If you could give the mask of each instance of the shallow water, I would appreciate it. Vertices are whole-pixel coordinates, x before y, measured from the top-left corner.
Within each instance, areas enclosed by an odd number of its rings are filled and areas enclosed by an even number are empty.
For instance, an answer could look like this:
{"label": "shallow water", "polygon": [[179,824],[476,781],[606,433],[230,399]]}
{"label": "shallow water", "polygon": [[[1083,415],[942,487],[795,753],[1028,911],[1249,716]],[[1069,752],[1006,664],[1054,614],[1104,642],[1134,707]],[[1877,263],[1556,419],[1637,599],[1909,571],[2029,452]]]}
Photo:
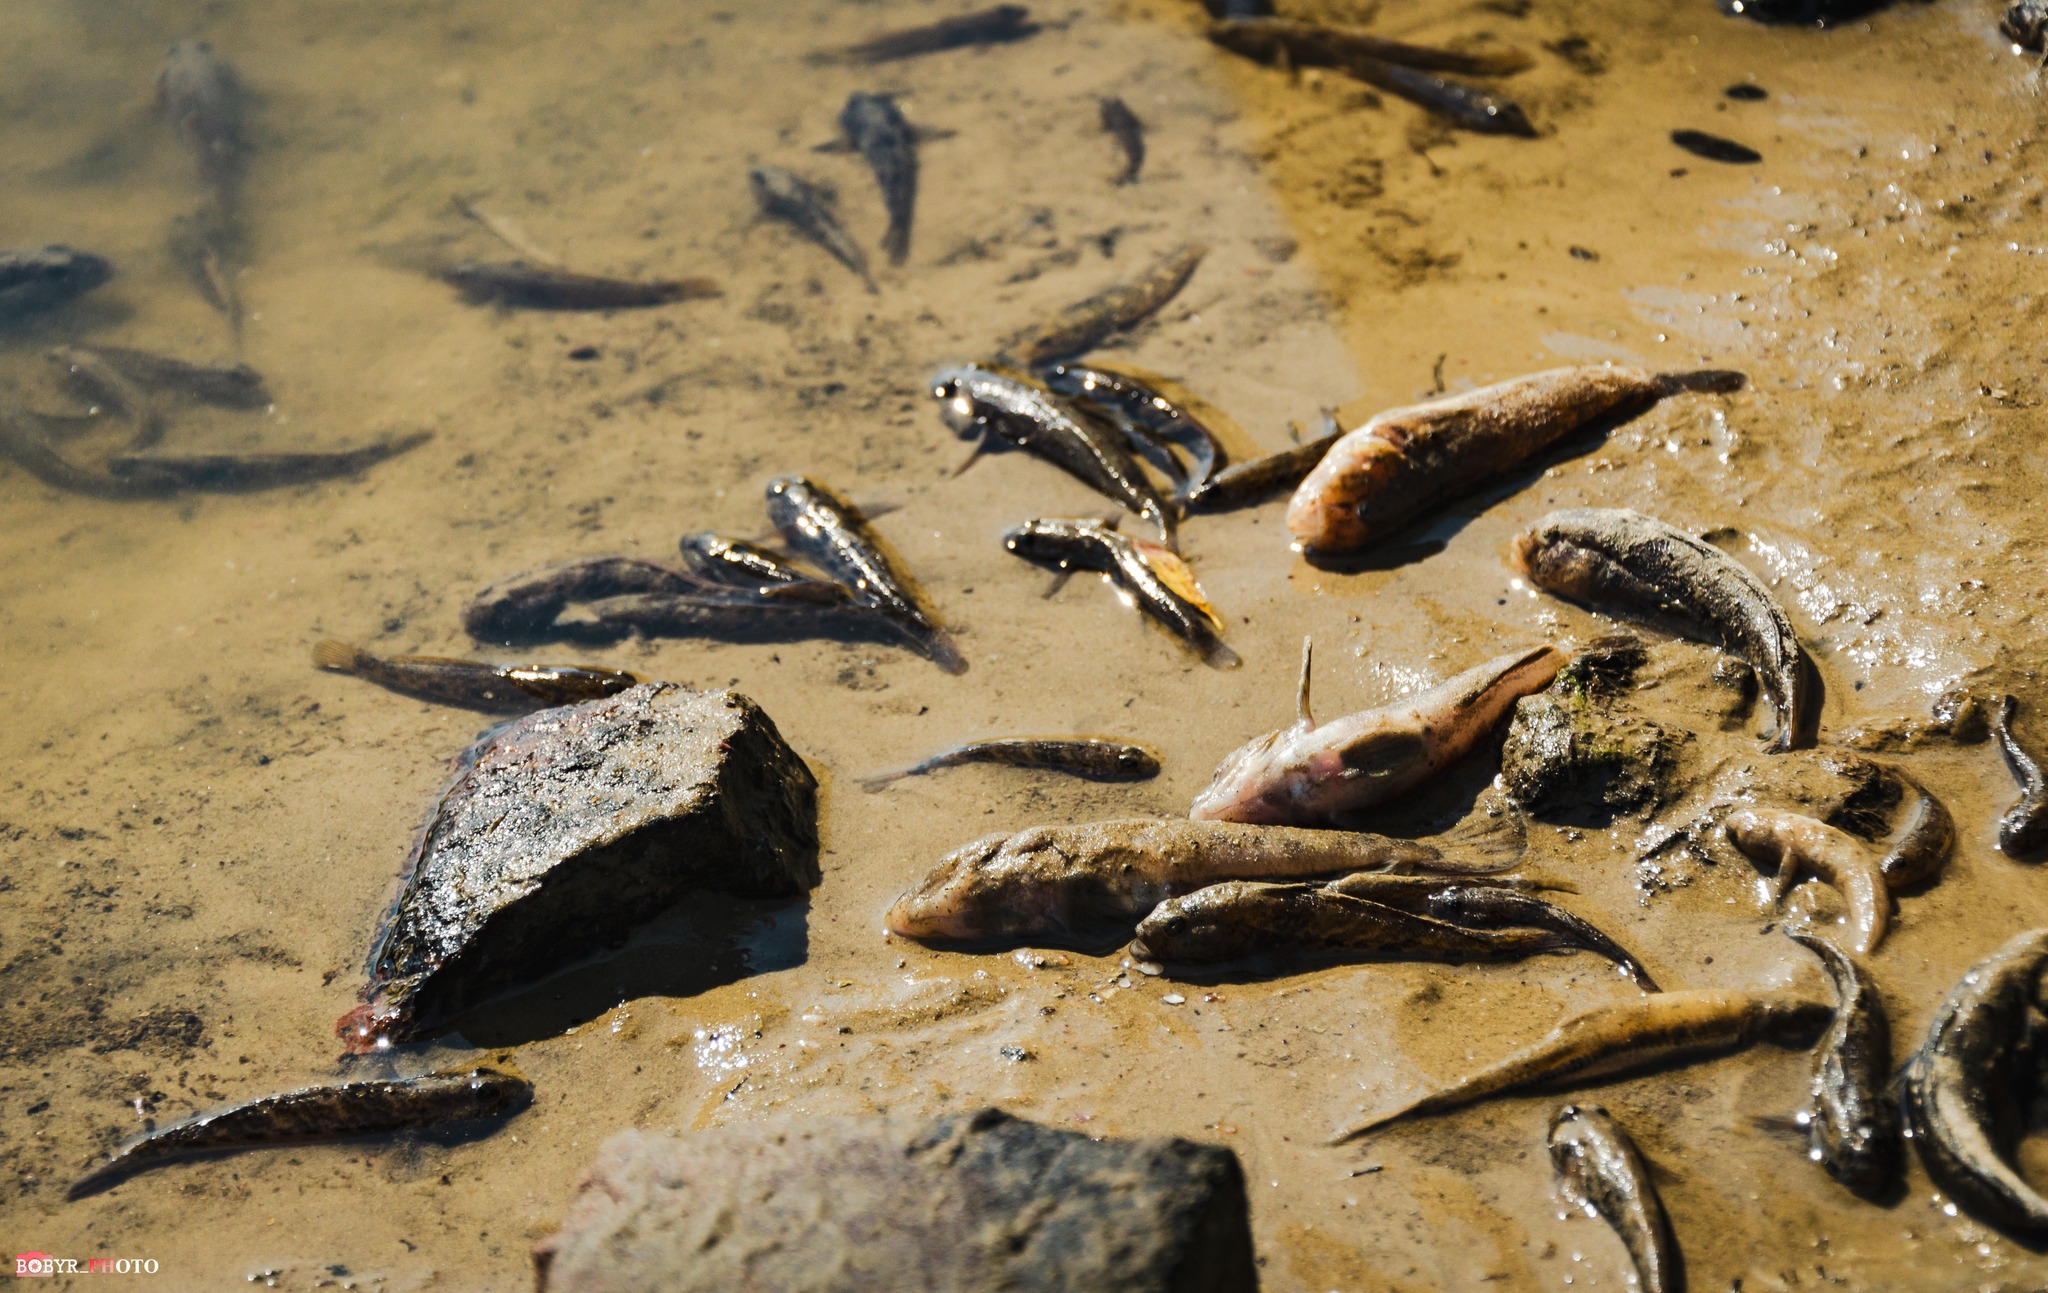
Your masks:
{"label": "shallow water", "polygon": [[[1328,1150],[1331,1127],[1533,1038],[1566,1012],[1631,991],[1587,956],[1492,967],[1356,965],[1211,985],[1125,975],[1117,957],[937,953],[881,936],[879,911],[945,850],[987,831],[1099,816],[1182,812],[1222,753],[1289,716],[1299,640],[1316,634],[1321,713],[1369,706],[1536,639],[1590,635],[1598,621],[1515,583],[1507,539],[1553,506],[1624,505],[1709,530],[1774,582],[1821,661],[1829,731],[1924,708],[1958,680],[2040,704],[2041,541],[2039,76],[2001,43],[1992,3],[1910,4],[1834,31],[1763,29],[1686,2],[1348,0],[1287,6],[1422,43],[1487,39],[1537,56],[1506,88],[1543,132],[1535,141],[1455,133],[1332,72],[1289,77],[1211,48],[1192,0],[1061,7],[1029,42],[863,69],[808,66],[802,54],[963,7],[925,3],[273,5],[15,2],[0,37],[0,224],[7,246],[66,242],[112,258],[116,280],[72,306],[0,332],[0,395],[57,410],[40,351],[83,338],[224,360],[234,343],[164,249],[196,189],[149,99],[163,48],[192,34],[211,39],[255,91],[241,356],[271,379],[274,411],[185,416],[166,442],[190,447],[315,446],[429,428],[429,444],[350,480],[258,493],[115,504],[63,493],[0,465],[0,893],[0,1197],[10,1251],[157,1259],[165,1287],[522,1288],[590,1153],[619,1128],[990,1103],[1091,1134],[1214,1137],[1243,1156],[1269,1289],[1622,1288],[1620,1244],[1556,1198],[1541,1143],[1552,1096],[1518,1097]],[[698,908],[657,922],[623,953],[480,1012],[459,1035],[384,1060],[399,1072],[505,1047],[540,1088],[536,1107],[486,1140],[317,1146],[172,1167],[68,1206],[63,1185],[141,1122],[335,1074],[333,1031],[415,831],[478,720],[311,669],[311,643],[335,635],[376,650],[478,655],[457,615],[482,583],[539,562],[616,552],[665,558],[682,531],[760,532],[765,481],[798,470],[895,510],[879,522],[951,622],[973,667],[958,678],[891,646],[652,643],[533,650],[755,696],[822,778],[827,878],[805,909]],[[1347,417],[1573,360],[1745,370],[1746,393],[1678,398],[1458,507],[1363,572],[1319,572],[1286,551],[1279,504],[1189,522],[1184,545],[1246,666],[1209,671],[1087,578],[1057,592],[997,542],[1008,524],[1106,506],[1048,465],[1006,454],[966,471],[922,380],[1191,238],[1214,250],[1181,297],[1107,356],[1178,376],[1270,450],[1329,404]],[[1917,1166],[1895,1206],[1858,1203],[1756,1120],[1799,1107],[1807,1059],[1771,1049],[1597,1089],[1658,1165],[1695,1288],[2036,1289],[2048,1262],[1948,1209]],[[1761,910],[1748,868],[1693,863],[1639,885],[1636,819],[1607,828],[1532,826],[1532,858],[1672,987],[1817,981]],[[1957,975],[2014,931],[2048,922],[2048,880],[1995,851],[1995,822],[2014,790],[1988,745],[1902,756],[1958,818],[1958,856],[1872,961],[1903,1051]],[[812,154],[853,89],[892,90],[930,127],[910,263],[876,268],[880,294],[752,209],[746,166],[771,161],[835,183],[853,235],[873,249],[884,218],[858,158]],[[453,200],[461,197],[580,270],[718,280],[723,298],[606,315],[507,313],[465,306],[422,266],[510,253]],[[863,795],[853,781],[970,736],[1095,731],[1153,742],[1168,758],[1159,781],[1107,787],[970,767]],[[1150,127],[1144,178],[1121,189],[1094,97],[1119,93]],[[1681,126],[1739,138],[1765,161],[1724,167],[1668,144]],[[1761,748],[1750,732],[1697,720],[1696,771]],[[1429,806],[1453,815],[1485,782],[1479,768]]]}

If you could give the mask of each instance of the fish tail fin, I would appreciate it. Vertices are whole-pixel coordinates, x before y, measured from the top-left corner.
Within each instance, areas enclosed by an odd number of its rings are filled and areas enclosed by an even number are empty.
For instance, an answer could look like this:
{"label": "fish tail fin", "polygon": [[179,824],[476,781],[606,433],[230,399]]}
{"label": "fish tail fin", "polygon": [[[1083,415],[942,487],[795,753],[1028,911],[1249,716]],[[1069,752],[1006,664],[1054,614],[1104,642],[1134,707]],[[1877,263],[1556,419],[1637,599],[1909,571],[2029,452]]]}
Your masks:
{"label": "fish tail fin", "polygon": [[1219,638],[1213,638],[1202,645],[1201,649],[1203,662],[1210,667],[1220,670],[1234,669],[1242,664],[1242,657]]}
{"label": "fish tail fin", "polygon": [[313,651],[313,663],[320,669],[351,674],[359,672],[369,659],[367,653],[335,639],[324,639],[315,644]]}
{"label": "fish tail fin", "polygon": [[886,232],[881,244],[892,265],[902,265],[907,259],[910,240],[910,230],[907,224],[892,223]]}
{"label": "fish tail fin", "polygon": [[912,770],[905,768],[859,778],[860,788],[869,793],[878,792],[886,787],[912,775]]}
{"label": "fish tail fin", "polygon": [[66,1201],[76,1201],[103,1192],[124,1180],[136,1171],[136,1167],[124,1158],[118,1157],[76,1181],[66,1190],[65,1197]]}
{"label": "fish tail fin", "polygon": [[1448,863],[1456,855],[1455,867],[1464,873],[1481,874],[1511,870],[1519,864],[1527,848],[1526,829],[1520,817],[1510,811],[1496,814],[1479,814],[1462,823],[1442,837],[1440,842]]}
{"label": "fish tail fin", "polygon": [[1378,1115],[1353,1123],[1333,1133],[1325,1142],[1329,1146],[1341,1146],[1397,1120],[1410,1110],[1405,1106],[1392,1112]]}
{"label": "fish tail fin", "polygon": [[1724,394],[1743,390],[1747,384],[1747,375],[1739,371],[1706,369],[1681,372],[1669,372],[1657,374],[1655,379],[1665,395],[1683,392]]}

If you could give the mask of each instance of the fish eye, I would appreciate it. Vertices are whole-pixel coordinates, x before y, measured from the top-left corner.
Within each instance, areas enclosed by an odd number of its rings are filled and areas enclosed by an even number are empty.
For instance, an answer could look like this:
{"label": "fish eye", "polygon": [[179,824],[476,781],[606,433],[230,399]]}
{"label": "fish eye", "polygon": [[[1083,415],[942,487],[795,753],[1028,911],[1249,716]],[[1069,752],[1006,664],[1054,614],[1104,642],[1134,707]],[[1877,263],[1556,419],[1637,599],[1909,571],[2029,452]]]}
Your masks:
{"label": "fish eye", "polygon": [[1164,924],[1165,931],[1169,934],[1176,935],[1184,933],[1189,925],[1185,916],[1176,914],[1168,918]]}

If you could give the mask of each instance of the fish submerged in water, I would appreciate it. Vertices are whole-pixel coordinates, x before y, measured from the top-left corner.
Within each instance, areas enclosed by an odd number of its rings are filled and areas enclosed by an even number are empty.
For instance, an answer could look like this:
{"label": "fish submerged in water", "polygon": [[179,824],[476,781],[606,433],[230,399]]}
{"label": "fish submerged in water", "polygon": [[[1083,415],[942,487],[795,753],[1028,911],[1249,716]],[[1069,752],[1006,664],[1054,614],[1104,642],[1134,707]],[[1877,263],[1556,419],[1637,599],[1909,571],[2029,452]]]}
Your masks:
{"label": "fish submerged in water", "polygon": [[1903,1112],[1913,1140],[1932,1177],[1975,1216],[2036,1244],[2048,1238],[2048,1200],[2013,1166],[2012,1149],[2026,1122],[2026,1111],[2037,1082],[2040,1038],[2038,1006],[2048,954],[2048,928],[2022,932],[1969,970],[1940,1004],[1924,1041],[1906,1065],[1901,1082]]}
{"label": "fish submerged in water", "polygon": [[1751,860],[1774,863],[1777,869],[1772,881],[1773,900],[1781,899],[1801,869],[1810,869],[1842,894],[1848,909],[1855,953],[1871,953],[1887,933],[1890,897],[1879,856],[1847,833],[1811,817],[1776,809],[1743,806],[1728,814],[1723,825],[1728,838]]}
{"label": "fish submerged in water", "polygon": [[516,1114],[532,1101],[532,1085],[517,1073],[474,1065],[408,1079],[359,1081],[317,1086],[263,1097],[185,1119],[142,1136],[117,1152],[112,1161],[70,1186],[66,1198],[74,1201],[105,1190],[134,1174],[171,1161],[247,1149],[315,1143]]}
{"label": "fish submerged in water", "polygon": [[[1085,364],[1055,364],[1041,374],[1048,389],[1121,426],[1135,448],[1177,480],[1176,502],[1205,487],[1224,461],[1224,452],[1214,433],[1190,410],[1155,387],[1153,383],[1133,374]],[[1190,467],[1183,471],[1168,446],[1180,448],[1189,455]]]}
{"label": "fish submerged in water", "polygon": [[1107,96],[1099,101],[1099,114],[1102,127],[1117,143],[1125,158],[1124,168],[1113,182],[1118,185],[1136,183],[1144,163],[1146,152],[1143,123],[1119,96]]}
{"label": "fish submerged in water", "polygon": [[1731,557],[1698,538],[1632,510],[1584,508],[1552,512],[1515,540],[1514,561],[1537,588],[1642,621],[1669,626],[1722,647],[1754,668],[1776,710],[1781,725],[1771,748],[1781,751],[1810,747],[1816,738],[1821,700],[1820,678],[1790,619],[1760,579]]}
{"label": "fish submerged in water", "polygon": [[856,601],[895,623],[916,649],[949,673],[963,673],[968,665],[912,580],[869,525],[861,511],[822,484],[794,474],[773,479],[767,487],[767,507],[771,521],[792,544],[850,589]]}
{"label": "fish submerged in water", "polygon": [[109,371],[116,377],[146,391],[173,394],[216,407],[243,409],[261,408],[272,402],[262,376],[246,364],[218,365],[193,362],[141,350],[97,345],[56,347],[48,353],[50,361],[65,370],[67,377],[80,376],[91,382],[93,370]]}
{"label": "fish submerged in water", "polygon": [[866,255],[836,219],[832,194],[784,168],[763,165],[750,170],[750,184],[762,213],[786,222],[857,274],[871,294],[879,291],[869,272]]}
{"label": "fish submerged in water", "polygon": [[1024,39],[1040,31],[1040,24],[1030,21],[1028,9],[1022,5],[1006,4],[892,32],[835,51],[811,56],[809,62],[869,65],[962,48],[1012,42]]}
{"label": "fish submerged in water", "polygon": [[991,834],[953,851],[890,907],[884,922],[891,932],[927,942],[978,944],[1033,941],[1091,944],[1126,939],[1137,920],[1164,900],[1230,879],[1296,880],[1365,871],[1389,873],[1480,874],[1505,870],[1519,860],[1521,841],[1503,832],[1475,839],[1469,846],[1446,840],[1449,851],[1430,844],[1369,834],[1178,820],[1137,818]]}
{"label": "fish submerged in water", "polygon": [[1377,959],[1430,960],[1463,963],[1518,959],[1566,947],[1564,939],[1550,931],[1523,927],[1473,928],[1356,896],[1334,884],[1322,886],[1251,881],[1227,881],[1163,901],[1139,922],[1130,954],[1141,961],[1189,964],[1230,960],[1257,953],[1306,949],[1333,950]]}
{"label": "fish submerged in water", "polygon": [[497,262],[467,261],[442,270],[438,276],[461,292],[466,302],[477,305],[493,304],[508,308],[573,311],[647,307],[720,296],[722,291],[709,279],[629,280],[571,272],[521,261]]}
{"label": "fish submerged in water", "polygon": [[113,266],[105,258],[59,244],[36,249],[0,249],[0,322],[56,307],[106,283],[113,275]]}
{"label": "fish submerged in water", "polygon": [[1167,252],[1136,279],[1111,286],[1059,312],[1052,320],[1026,329],[1001,347],[1001,353],[1027,368],[1038,368],[1091,350],[1116,333],[1127,330],[1163,308],[1186,285],[1206,255],[1207,245],[1189,242]]}
{"label": "fish submerged in water", "polygon": [[491,711],[520,711],[571,704],[616,694],[643,681],[629,672],[588,665],[498,665],[455,658],[413,655],[381,657],[332,639],[317,643],[312,656],[317,668],[361,677],[393,691],[443,703]]}
{"label": "fish submerged in water", "polygon": [[1158,775],[1161,766],[1157,752],[1147,746],[1103,738],[1010,737],[970,742],[938,754],[907,768],[860,779],[864,789],[873,792],[902,779],[942,769],[976,763],[1054,771],[1092,780],[1117,781],[1146,780]]}
{"label": "fish submerged in water", "polygon": [[1492,55],[1470,55],[1385,40],[1357,30],[1271,17],[1259,17],[1213,22],[1208,33],[1212,42],[1250,59],[1289,66],[1335,66],[1358,79],[1449,118],[1453,123],[1475,132],[1535,137],[1537,133],[1520,107],[1508,99],[1429,74],[1441,70],[1486,75],[1518,70],[1529,65],[1527,57],[1514,50]]}
{"label": "fish submerged in water", "polygon": [[432,432],[422,431],[393,436],[349,449],[220,453],[148,449],[111,455],[106,469],[117,478],[155,483],[166,487],[236,492],[325,480],[353,474],[384,460],[407,452],[432,438]]}
{"label": "fish submerged in water", "polygon": [[240,191],[250,153],[244,133],[248,98],[238,75],[205,41],[189,40],[174,45],[167,54],[157,82],[158,108],[191,154],[208,197],[197,210],[174,220],[171,238],[172,254],[185,268],[203,297],[221,314],[239,338],[243,313],[234,277],[241,241]]}
{"label": "fish submerged in water", "polygon": [[1566,1200],[1589,1215],[1603,1218],[1622,1240],[1634,1265],[1642,1293],[1678,1293],[1684,1286],[1679,1250],[1649,1167],[1627,1133],[1600,1106],[1566,1104],[1552,1115],[1547,1144],[1559,1187]]}
{"label": "fish submerged in water", "polygon": [[1309,826],[1338,824],[1416,788],[1475,749],[1521,698],[1547,687],[1569,656],[1550,645],[1503,656],[1385,706],[1317,725],[1309,708],[1310,646],[1305,641],[1296,724],[1255,739],[1225,758],[1208,787],[1195,798],[1190,815],[1194,819]]}
{"label": "fish submerged in water", "polygon": [[1013,528],[1004,535],[1006,549],[1024,558],[1065,571],[1085,569],[1103,573],[1128,595],[1138,607],[1196,649],[1205,663],[1218,670],[1237,667],[1241,659],[1219,636],[1221,621],[1206,600],[1186,562],[1168,547],[1119,535],[1110,525],[1095,519],[1040,519]]}
{"label": "fish submerged in water", "polygon": [[881,244],[891,263],[900,266],[908,257],[919,177],[918,134],[889,96],[857,92],[848,97],[839,119],[844,146],[860,153],[876,177],[889,223]]}
{"label": "fish submerged in water", "polygon": [[602,557],[559,563],[524,571],[495,582],[478,593],[462,612],[464,628],[476,641],[509,643],[545,636],[564,607],[570,603],[637,593],[681,593],[699,589],[704,585],[683,571],[638,558]]}
{"label": "fish submerged in water", "polygon": [[1117,433],[1082,418],[1049,391],[1024,376],[999,367],[969,364],[940,371],[931,379],[930,392],[940,403],[941,418],[959,437],[977,439],[983,448],[993,440],[1020,448],[1051,463],[1151,523],[1169,545],[1175,539],[1175,515],[1153,487]]}
{"label": "fish submerged in water", "polygon": [[2020,786],[2021,796],[2001,819],[1999,837],[2000,850],[2011,857],[2020,857],[2037,852],[2048,842],[2048,780],[2039,763],[2018,741],[2011,729],[2019,705],[2015,697],[2006,695],[1997,703],[1992,716],[1992,729],[2007,763]]}
{"label": "fish submerged in water", "polygon": [[1819,1034],[1833,1013],[1826,1004],[1786,992],[1692,990],[1648,995],[1626,1003],[1598,1007],[1564,1021],[1542,1039],[1446,1087],[1336,1133],[1330,1143],[1341,1144],[1394,1121],[1463,1107],[1491,1096],[1533,1086],[1593,1080],[1722,1054],[1762,1040],[1803,1047]]}
{"label": "fish submerged in water", "polygon": [[1900,1112],[1891,1090],[1892,1061],[1889,1023],[1877,991],[1853,959],[1831,942],[1806,930],[1787,929],[1788,936],[1817,955],[1833,984],[1837,1001],[1834,1020],[1816,1050],[1812,1088],[1813,1106],[1807,1118],[1811,1156],[1852,1192],[1869,1199],[1883,1195],[1897,1178],[1900,1166]]}
{"label": "fish submerged in water", "polygon": [[1301,483],[1288,507],[1287,526],[1295,541],[1311,554],[1330,555],[1360,551],[1501,475],[1562,438],[1601,419],[1632,416],[1679,389],[1723,389],[1740,378],[1728,374],[1660,375],[1628,368],[1583,366],[1555,369],[1381,413],[1337,442]]}

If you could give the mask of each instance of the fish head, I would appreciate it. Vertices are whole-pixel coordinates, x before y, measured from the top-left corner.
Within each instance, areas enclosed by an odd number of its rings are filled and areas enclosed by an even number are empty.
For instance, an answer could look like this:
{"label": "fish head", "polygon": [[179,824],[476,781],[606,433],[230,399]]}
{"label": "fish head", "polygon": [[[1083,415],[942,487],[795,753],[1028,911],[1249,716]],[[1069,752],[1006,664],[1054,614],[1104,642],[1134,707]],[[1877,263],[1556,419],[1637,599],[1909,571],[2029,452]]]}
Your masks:
{"label": "fish head", "polygon": [[1324,826],[1375,801],[1379,786],[1398,788],[1428,759],[1432,744],[1422,726],[1389,715],[1362,729],[1340,722],[1314,730],[1302,724],[1256,739],[1229,756],[1191,808],[1190,818],[1268,825]]}
{"label": "fish head", "polygon": [[1135,779],[1148,778],[1157,775],[1161,769],[1160,759],[1155,752],[1145,747],[1132,745],[1118,747],[1114,759],[1114,765],[1117,776]]}
{"label": "fish head", "polygon": [[1051,898],[1044,888],[1030,883],[1029,869],[1013,865],[1020,853],[1018,835],[994,834],[968,844],[947,855],[915,886],[900,896],[884,915],[888,932],[928,943],[976,943],[994,941],[1026,931],[1043,931],[1048,925]]}
{"label": "fish head", "polygon": [[1209,886],[1193,893],[1160,902],[1139,924],[1130,948],[1133,959],[1156,962],[1210,962],[1237,958],[1272,944],[1278,928],[1271,917],[1276,907],[1268,891],[1284,887],[1251,882],[1233,881]]}
{"label": "fish head", "polygon": [[1342,552],[1359,549],[1377,537],[1366,516],[1373,503],[1397,487],[1398,476],[1409,463],[1401,447],[1373,433],[1370,425],[1340,439],[1301,483],[1290,501],[1285,520],[1292,540],[1307,551]]}
{"label": "fish head", "polygon": [[1223,759],[1209,785],[1194,799],[1189,815],[1192,820],[1228,821],[1251,824],[1297,824],[1301,821],[1299,797],[1308,779],[1289,738],[1302,729],[1298,726],[1258,736]]}
{"label": "fish head", "polygon": [[931,395],[939,401],[942,421],[962,439],[976,438],[983,433],[983,412],[973,392],[978,371],[971,366],[961,366],[943,370],[933,376],[930,385]]}

